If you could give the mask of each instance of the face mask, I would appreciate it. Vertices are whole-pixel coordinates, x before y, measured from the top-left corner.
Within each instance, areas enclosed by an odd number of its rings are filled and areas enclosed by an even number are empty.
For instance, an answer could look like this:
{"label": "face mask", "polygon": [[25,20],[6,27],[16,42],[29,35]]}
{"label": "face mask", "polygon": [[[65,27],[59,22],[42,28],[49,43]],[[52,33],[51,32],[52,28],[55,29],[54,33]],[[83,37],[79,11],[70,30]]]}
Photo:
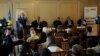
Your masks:
{"label": "face mask", "polygon": [[7,31],[6,36],[10,35],[9,31],[8,33]]}
{"label": "face mask", "polygon": [[33,35],[35,34],[31,33],[31,37],[35,36]]}

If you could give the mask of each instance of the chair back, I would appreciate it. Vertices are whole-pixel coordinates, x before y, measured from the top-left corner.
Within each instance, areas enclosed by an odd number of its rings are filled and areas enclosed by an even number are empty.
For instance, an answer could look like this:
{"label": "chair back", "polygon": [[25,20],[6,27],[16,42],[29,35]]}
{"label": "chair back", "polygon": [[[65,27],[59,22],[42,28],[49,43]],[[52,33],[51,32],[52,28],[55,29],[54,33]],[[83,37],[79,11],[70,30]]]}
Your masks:
{"label": "chair back", "polygon": [[68,51],[69,49],[69,42],[61,42],[61,47],[64,51]]}
{"label": "chair back", "polygon": [[55,38],[55,43],[57,46],[61,46],[61,42],[63,41],[63,38]]}
{"label": "chair back", "polygon": [[55,52],[51,53],[51,56],[65,56],[66,52],[64,51],[58,51],[60,52]]}

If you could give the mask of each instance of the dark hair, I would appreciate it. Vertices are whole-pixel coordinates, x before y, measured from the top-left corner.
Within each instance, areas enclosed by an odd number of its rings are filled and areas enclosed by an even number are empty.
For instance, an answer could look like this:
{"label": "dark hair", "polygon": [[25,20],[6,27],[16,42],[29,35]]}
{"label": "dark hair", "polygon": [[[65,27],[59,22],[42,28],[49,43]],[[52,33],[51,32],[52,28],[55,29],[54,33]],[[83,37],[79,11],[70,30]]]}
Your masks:
{"label": "dark hair", "polygon": [[46,48],[44,48],[39,52],[40,54],[40,56],[51,56],[51,52]]}
{"label": "dark hair", "polygon": [[41,23],[41,27],[47,27],[48,25],[47,21],[42,21]]}
{"label": "dark hair", "polygon": [[29,50],[30,46],[29,48],[30,44],[29,42],[24,42],[22,46],[21,54],[25,53]]}
{"label": "dark hair", "polygon": [[88,32],[92,32],[92,27],[90,26],[88,26],[87,29]]}
{"label": "dark hair", "polygon": [[48,36],[50,37],[46,37],[49,39],[50,43],[51,44],[55,44],[55,37],[53,36]]}
{"label": "dark hair", "polygon": [[0,46],[3,41],[2,37],[0,37]]}
{"label": "dark hair", "polygon": [[47,36],[45,32],[41,32],[39,37],[40,43],[42,43],[46,41]]}
{"label": "dark hair", "polygon": [[53,33],[52,31],[48,33],[47,36],[54,36],[54,31]]}
{"label": "dark hair", "polygon": [[35,28],[34,27],[34,31],[37,33],[39,33],[39,30]]}

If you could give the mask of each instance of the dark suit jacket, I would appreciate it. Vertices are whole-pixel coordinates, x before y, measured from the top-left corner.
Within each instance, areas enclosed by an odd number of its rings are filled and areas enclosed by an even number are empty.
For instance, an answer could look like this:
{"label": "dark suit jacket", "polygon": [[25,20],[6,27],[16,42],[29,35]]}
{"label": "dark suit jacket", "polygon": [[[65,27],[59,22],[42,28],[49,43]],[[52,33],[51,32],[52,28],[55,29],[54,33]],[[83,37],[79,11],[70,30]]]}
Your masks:
{"label": "dark suit jacket", "polygon": [[53,26],[56,28],[59,26],[57,25],[62,25],[62,22],[58,20],[56,20],[53,22]]}
{"label": "dark suit jacket", "polygon": [[41,43],[46,42],[47,35],[45,34],[47,33],[41,32],[39,38],[39,43]]}
{"label": "dark suit jacket", "polygon": [[6,29],[8,25],[7,26],[8,22],[5,20],[7,19],[2,19],[1,21],[0,19],[0,24],[1,22],[2,26],[0,26],[0,30],[1,29],[5,30]]}
{"label": "dark suit jacket", "polygon": [[19,17],[18,20],[20,24],[22,24],[23,27],[26,27],[27,19],[26,17],[21,18],[23,17]]}
{"label": "dark suit jacket", "polygon": [[70,27],[70,29],[73,25],[74,27],[74,23],[71,19],[71,25],[68,25],[68,20],[66,20],[64,24],[65,27]]}
{"label": "dark suit jacket", "polygon": [[[80,26],[82,25],[82,23],[82,19],[79,19],[77,23],[79,27]],[[86,22],[85,18],[84,21]],[[87,26],[85,25],[83,25],[83,26]]]}
{"label": "dark suit jacket", "polygon": [[[18,45],[22,43],[23,41],[20,40],[13,42],[10,36],[8,35],[8,36],[5,36],[5,39],[4,40],[5,40],[5,43],[2,43],[3,41],[0,43],[0,56],[8,56],[11,52],[13,52],[13,48],[15,45]],[[2,43],[2,44],[1,44]]]}
{"label": "dark suit jacket", "polygon": [[32,24],[31,26],[34,28],[37,28],[39,26],[40,28],[40,25],[37,20],[33,20],[35,21],[32,21],[31,25]]}

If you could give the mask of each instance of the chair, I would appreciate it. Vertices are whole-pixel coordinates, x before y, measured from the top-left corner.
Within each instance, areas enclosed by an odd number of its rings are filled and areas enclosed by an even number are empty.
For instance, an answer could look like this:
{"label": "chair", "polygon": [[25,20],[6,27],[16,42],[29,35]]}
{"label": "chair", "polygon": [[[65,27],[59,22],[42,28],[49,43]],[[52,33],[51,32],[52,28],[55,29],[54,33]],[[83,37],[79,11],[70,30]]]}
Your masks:
{"label": "chair", "polygon": [[58,38],[62,38],[63,37],[63,33],[55,33],[55,37]]}
{"label": "chair", "polygon": [[61,47],[64,51],[68,51],[69,49],[69,42],[61,42]]}
{"label": "chair", "polygon": [[61,42],[63,41],[63,38],[55,38],[55,43],[57,46],[61,46]]}
{"label": "chair", "polygon": [[52,51],[51,56],[65,56],[66,55],[66,51],[60,51],[58,52],[53,52]]}

